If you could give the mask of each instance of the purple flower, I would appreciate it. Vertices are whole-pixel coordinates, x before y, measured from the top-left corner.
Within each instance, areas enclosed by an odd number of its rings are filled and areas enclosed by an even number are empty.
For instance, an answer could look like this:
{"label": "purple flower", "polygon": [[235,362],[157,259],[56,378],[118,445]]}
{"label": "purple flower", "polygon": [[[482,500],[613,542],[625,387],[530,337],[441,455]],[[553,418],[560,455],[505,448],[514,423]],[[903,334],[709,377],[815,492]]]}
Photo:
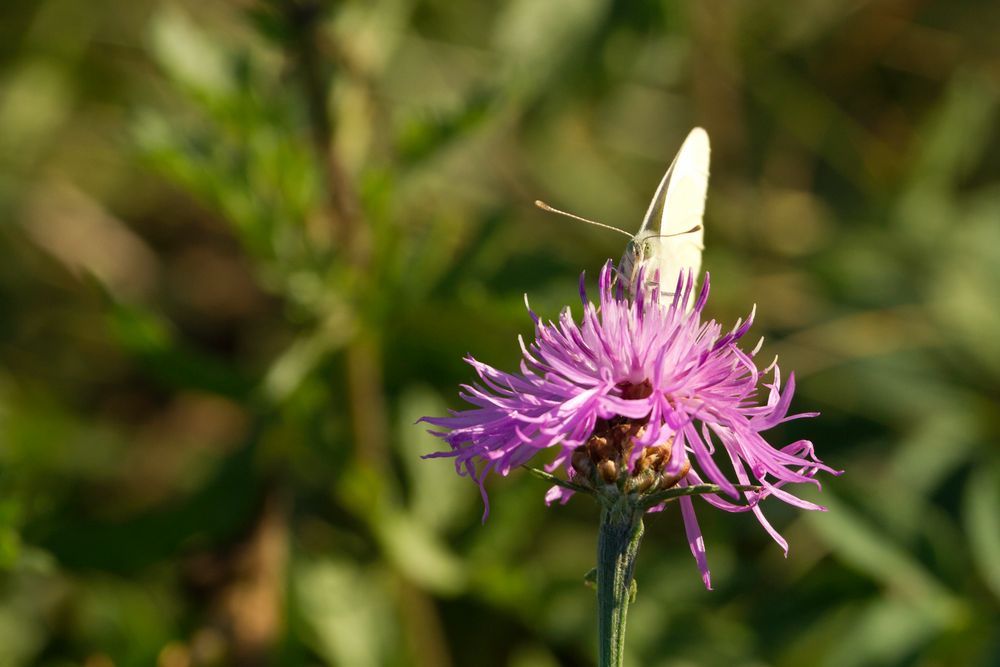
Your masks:
{"label": "purple flower", "polygon": [[[726,334],[715,320],[701,321],[709,290],[709,277],[695,300],[692,276],[681,276],[671,302],[660,302],[660,290],[639,279],[635,297],[627,297],[610,260],[600,272],[600,306],[588,302],[582,276],[580,288],[585,310],[578,324],[567,307],[556,322],[543,322],[528,308],[535,325],[535,341],[527,345],[520,339],[523,356],[518,373],[506,373],[467,356],[466,361],[476,369],[482,384],[463,385],[460,396],[475,408],[422,419],[449,432],[432,432],[452,448],[428,457],[454,457],[457,473],[470,475],[479,483],[488,515],[484,480],[491,471],[506,475],[545,448],[556,450],[547,472],[563,468],[570,482],[596,490],[607,484],[638,495],[652,490],[711,483],[740,504],[713,493],[700,496],[709,504],[730,512],[751,511],[787,554],[787,543],[763,516],[759,501],[770,495],[803,509],[824,510],[782,488],[788,483],[812,482],[819,469],[838,474],[815,457],[812,443],[803,439],[776,449],[760,434],[782,422],[817,413],[787,414],[795,386],[792,374],[783,388],[776,362],[761,371],[754,360],[761,343],[748,352],[737,345],[752,325],[753,314]],[[707,588],[711,588],[704,543],[690,496],[679,497],[687,538]],[[546,494],[546,502],[566,501],[573,492],[556,485]],[[736,485],[759,485],[759,491],[739,491]],[[725,475],[718,459],[726,462],[735,482]]]}

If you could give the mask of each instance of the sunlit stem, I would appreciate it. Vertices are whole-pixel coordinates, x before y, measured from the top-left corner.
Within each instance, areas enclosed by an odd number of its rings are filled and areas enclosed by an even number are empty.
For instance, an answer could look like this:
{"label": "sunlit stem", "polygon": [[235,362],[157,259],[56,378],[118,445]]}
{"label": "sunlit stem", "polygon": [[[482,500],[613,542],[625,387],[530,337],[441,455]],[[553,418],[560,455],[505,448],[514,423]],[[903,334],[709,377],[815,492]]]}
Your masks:
{"label": "sunlit stem", "polygon": [[623,663],[627,611],[632,593],[634,566],[643,532],[642,510],[630,503],[624,502],[602,508],[597,558],[598,633],[599,637],[599,667],[621,667]]}

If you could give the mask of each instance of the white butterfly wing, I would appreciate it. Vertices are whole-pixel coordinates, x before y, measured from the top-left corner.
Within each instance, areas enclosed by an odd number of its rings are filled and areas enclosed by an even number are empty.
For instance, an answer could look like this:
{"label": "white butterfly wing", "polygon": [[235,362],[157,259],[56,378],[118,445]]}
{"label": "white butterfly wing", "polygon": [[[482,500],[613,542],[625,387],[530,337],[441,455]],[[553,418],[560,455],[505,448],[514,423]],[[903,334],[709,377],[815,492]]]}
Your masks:
{"label": "white butterfly wing", "polygon": [[[633,287],[639,268],[644,267],[647,280],[658,280],[662,294],[668,295],[673,293],[679,274],[683,271],[692,271],[696,277],[700,270],[704,236],[703,219],[709,172],[710,150],[708,135],[702,128],[693,128],[658,186],[639,231],[627,248],[620,268]],[[660,217],[659,229],[654,231],[650,227],[658,212]]]}
{"label": "white butterfly wing", "polygon": [[654,260],[660,276],[661,290],[673,291],[680,271],[691,271],[697,280],[704,244],[704,225],[703,220],[709,175],[710,147],[707,133],[701,128],[695,128],[689,134],[675,159],[672,176],[665,191],[659,230],[660,238]]}

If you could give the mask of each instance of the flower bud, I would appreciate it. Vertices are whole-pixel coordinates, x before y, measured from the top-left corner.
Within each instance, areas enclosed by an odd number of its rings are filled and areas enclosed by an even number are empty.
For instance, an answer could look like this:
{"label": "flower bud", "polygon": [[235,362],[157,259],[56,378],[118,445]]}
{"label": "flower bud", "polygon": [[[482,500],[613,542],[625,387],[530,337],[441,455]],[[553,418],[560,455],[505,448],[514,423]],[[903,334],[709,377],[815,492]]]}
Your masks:
{"label": "flower bud", "polygon": [[618,476],[618,468],[614,461],[605,459],[601,461],[597,464],[597,468],[598,472],[605,483],[610,484],[616,483]]}
{"label": "flower bud", "polygon": [[661,475],[659,488],[664,490],[671,488],[687,475],[691,467],[690,462],[686,457],[681,466],[677,472],[669,475],[664,471]]}
{"label": "flower bud", "polygon": [[581,445],[574,449],[571,459],[571,463],[573,470],[585,480],[590,481],[594,478],[595,467],[588,450],[587,446]]}

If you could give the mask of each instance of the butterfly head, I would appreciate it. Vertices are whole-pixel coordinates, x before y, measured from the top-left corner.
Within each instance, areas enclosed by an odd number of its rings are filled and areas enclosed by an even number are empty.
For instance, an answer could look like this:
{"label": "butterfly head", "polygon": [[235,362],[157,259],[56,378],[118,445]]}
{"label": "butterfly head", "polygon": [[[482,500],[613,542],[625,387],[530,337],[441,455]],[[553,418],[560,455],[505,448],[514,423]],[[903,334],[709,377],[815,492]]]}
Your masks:
{"label": "butterfly head", "polygon": [[628,285],[630,293],[634,293],[638,276],[639,269],[648,263],[656,255],[658,238],[654,233],[644,232],[635,236],[628,242],[618,267],[619,277]]}

